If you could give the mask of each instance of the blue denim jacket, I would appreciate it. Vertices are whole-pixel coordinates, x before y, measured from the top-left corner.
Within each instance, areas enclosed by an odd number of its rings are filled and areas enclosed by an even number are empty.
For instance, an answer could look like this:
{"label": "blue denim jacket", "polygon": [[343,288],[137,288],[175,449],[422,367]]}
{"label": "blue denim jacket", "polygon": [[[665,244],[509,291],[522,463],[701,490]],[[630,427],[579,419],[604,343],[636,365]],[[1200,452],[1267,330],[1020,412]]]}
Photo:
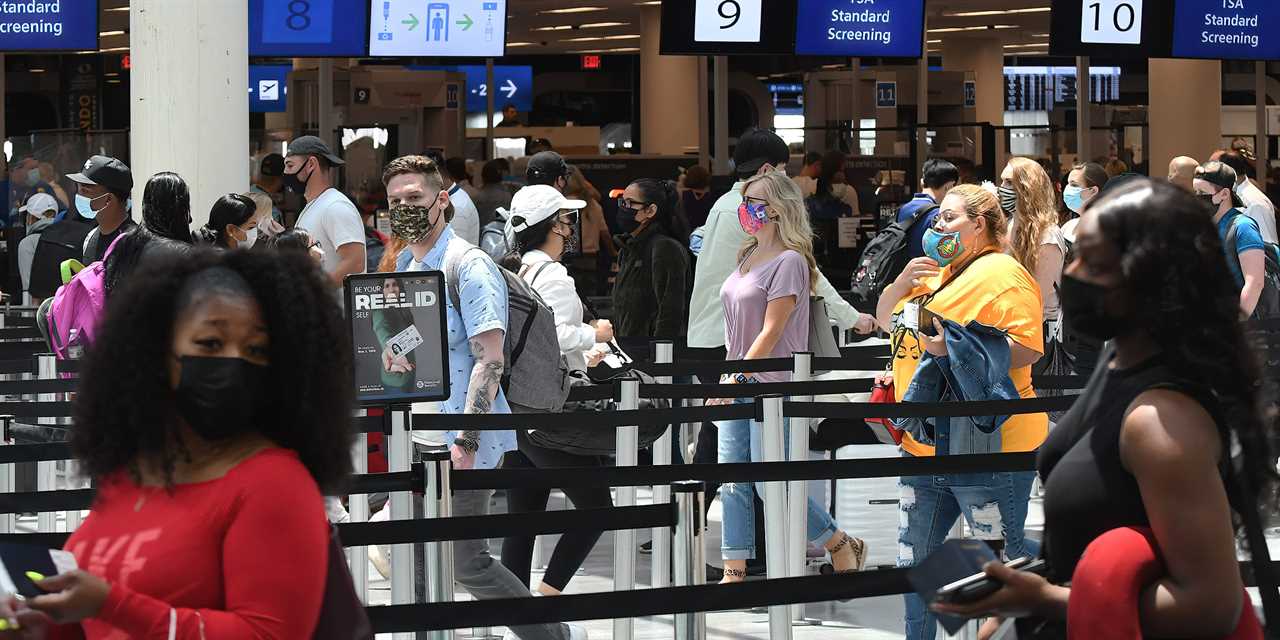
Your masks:
{"label": "blue denim jacket", "polygon": [[[1018,399],[1020,395],[1009,375],[1011,355],[1006,332],[973,321],[962,327],[951,320],[943,320],[949,356],[938,357],[925,353],[903,397],[901,402],[934,403],[938,402],[1002,400]],[[907,418],[895,421],[896,425],[912,434],[917,441],[934,446],[938,455],[952,455],[1001,452],[1002,448],[1001,426],[1010,416],[997,416],[922,418]]]}

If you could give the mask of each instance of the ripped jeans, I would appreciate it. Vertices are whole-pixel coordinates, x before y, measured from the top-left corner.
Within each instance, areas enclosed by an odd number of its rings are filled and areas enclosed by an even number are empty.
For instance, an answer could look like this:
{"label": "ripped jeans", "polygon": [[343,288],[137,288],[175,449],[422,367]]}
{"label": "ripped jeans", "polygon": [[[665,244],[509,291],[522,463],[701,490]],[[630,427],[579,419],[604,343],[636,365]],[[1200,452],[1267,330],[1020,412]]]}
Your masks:
{"label": "ripped jeans", "polygon": [[[1004,555],[1008,559],[1036,555],[1039,551],[1023,537],[1031,488],[1036,472],[983,473],[904,477],[900,479],[899,567],[910,567],[923,560],[946,540],[958,517],[963,515],[971,530],[973,538],[991,541],[1003,541]],[[936,619],[918,595],[911,593],[905,595],[906,640],[934,640],[937,626]]]}

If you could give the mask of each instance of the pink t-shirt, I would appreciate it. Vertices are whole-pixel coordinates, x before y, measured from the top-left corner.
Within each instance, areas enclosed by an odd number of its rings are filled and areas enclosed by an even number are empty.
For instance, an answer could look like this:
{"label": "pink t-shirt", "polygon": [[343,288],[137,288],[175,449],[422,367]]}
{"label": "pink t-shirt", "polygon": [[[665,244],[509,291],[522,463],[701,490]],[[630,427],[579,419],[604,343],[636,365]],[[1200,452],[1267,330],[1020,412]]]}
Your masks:
{"label": "pink t-shirt", "polygon": [[[769,357],[789,357],[793,352],[808,351],[810,274],[808,263],[801,254],[792,250],[786,250],[773,259],[757,266],[744,276],[739,265],[724,283],[720,294],[725,316],[727,360],[743,359],[762,330],[768,302],[793,295],[797,304],[788,321],[780,338]],[[790,381],[791,372],[758,372],[754,376],[760,383]]]}

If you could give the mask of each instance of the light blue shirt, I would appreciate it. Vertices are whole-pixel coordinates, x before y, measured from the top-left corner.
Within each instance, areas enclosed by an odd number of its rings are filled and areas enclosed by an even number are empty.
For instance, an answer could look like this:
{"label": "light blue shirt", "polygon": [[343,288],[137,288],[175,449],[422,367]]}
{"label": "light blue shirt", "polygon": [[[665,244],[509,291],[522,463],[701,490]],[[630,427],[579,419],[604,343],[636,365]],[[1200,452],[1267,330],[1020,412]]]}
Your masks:
{"label": "light blue shirt", "polygon": [[[440,404],[441,412],[449,414],[464,414],[467,393],[475,360],[469,345],[469,338],[494,329],[506,330],[508,314],[508,296],[506,282],[491,258],[481,251],[471,251],[458,267],[458,291],[462,309],[455,309],[451,296],[446,295],[446,317],[450,383],[450,398]],[[514,430],[494,431],[481,431],[475,465],[476,469],[492,469],[497,467],[504,453],[518,448]],[[405,249],[397,258],[396,271],[425,270],[442,270],[447,247],[452,243],[470,246],[466,241],[458,237],[451,228],[446,228],[436,243],[420,262],[415,262],[409,249]],[[510,414],[510,409],[503,392],[499,387],[490,414]],[[446,443],[458,436],[456,430],[446,433]]]}

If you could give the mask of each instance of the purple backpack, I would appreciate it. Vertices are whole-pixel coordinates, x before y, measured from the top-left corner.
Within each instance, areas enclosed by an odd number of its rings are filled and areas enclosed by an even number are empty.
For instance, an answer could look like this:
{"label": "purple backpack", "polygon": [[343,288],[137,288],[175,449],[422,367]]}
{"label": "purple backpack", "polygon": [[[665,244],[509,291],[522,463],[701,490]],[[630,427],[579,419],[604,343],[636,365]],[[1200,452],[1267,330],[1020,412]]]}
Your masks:
{"label": "purple backpack", "polygon": [[106,302],[105,263],[124,233],[114,239],[100,260],[82,269],[56,292],[48,311],[47,322],[49,345],[59,360],[78,358],[82,349],[90,344],[105,309]]}

